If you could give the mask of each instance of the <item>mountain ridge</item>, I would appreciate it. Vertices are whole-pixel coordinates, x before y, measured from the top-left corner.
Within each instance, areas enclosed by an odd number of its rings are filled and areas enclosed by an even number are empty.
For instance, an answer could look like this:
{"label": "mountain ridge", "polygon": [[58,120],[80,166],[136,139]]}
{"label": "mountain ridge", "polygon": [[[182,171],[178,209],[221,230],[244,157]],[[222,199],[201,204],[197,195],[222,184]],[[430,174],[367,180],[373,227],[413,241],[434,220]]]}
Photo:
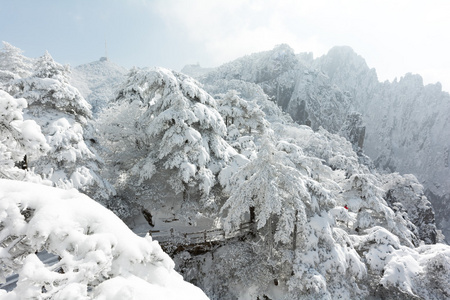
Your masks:
{"label": "mountain ridge", "polygon": [[369,68],[365,60],[349,46],[335,46],[326,54],[315,59],[304,53],[295,55],[293,49],[286,45],[279,45],[272,50],[248,55],[222,65],[208,72],[204,72],[196,78],[204,84],[210,85],[221,80],[227,81],[239,80],[259,85],[269,97],[298,123],[311,126],[315,131],[321,126],[333,133],[339,132],[347,117],[353,112],[361,113],[365,133],[363,149],[379,169],[399,172],[403,174],[411,173],[416,175],[424,186],[435,208],[439,225],[446,235],[450,235],[448,212],[450,208],[450,170],[449,166],[450,132],[450,93],[443,91],[440,83],[424,85],[421,76],[407,73],[398,80],[379,82],[375,68]]}

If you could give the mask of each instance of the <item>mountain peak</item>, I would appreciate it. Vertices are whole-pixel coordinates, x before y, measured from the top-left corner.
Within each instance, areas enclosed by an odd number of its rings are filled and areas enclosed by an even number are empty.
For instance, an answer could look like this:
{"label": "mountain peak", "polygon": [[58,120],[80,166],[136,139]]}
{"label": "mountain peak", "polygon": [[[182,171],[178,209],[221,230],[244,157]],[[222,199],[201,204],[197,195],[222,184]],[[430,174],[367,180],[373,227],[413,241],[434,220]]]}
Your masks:
{"label": "mountain peak", "polygon": [[123,67],[118,65],[110,60],[106,57],[101,57],[99,60],[77,66],[72,70],[71,79],[71,84],[77,88],[86,99],[93,107],[93,113],[95,114],[103,108],[111,98],[113,98],[115,90],[120,83],[124,80],[128,70]]}
{"label": "mountain peak", "polygon": [[335,72],[343,73],[340,71],[342,68],[346,69],[350,69],[368,72],[369,68],[364,58],[356,53],[351,47],[347,46],[336,46],[331,48],[327,54],[319,58],[320,63],[327,73],[332,77]]}

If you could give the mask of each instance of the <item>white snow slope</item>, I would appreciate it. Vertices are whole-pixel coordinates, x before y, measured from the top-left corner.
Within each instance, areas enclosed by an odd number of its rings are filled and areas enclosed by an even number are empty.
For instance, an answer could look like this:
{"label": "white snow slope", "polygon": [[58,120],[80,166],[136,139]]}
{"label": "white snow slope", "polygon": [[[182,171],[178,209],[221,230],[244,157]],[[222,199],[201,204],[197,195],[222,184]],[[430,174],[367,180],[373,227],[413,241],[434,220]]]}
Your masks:
{"label": "white snow slope", "polygon": [[[174,271],[174,262],[162,250],[158,243],[149,236],[142,238],[136,235],[117,217],[113,213],[91,199],[75,190],[64,190],[31,183],[0,179],[0,258],[1,264],[0,279],[3,283],[5,278],[13,273],[19,273],[17,287],[11,291],[0,290],[0,299],[129,299],[208,299],[200,289],[184,281],[181,275]],[[46,266],[38,258],[35,252],[45,250],[61,258],[54,266]]]}

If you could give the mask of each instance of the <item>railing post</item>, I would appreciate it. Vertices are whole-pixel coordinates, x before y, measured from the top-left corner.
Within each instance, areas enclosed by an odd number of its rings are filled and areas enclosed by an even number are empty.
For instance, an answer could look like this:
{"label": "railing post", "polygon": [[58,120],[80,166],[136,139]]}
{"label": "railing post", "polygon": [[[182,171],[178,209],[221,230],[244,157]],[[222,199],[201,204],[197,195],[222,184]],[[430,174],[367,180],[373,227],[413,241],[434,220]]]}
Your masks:
{"label": "railing post", "polygon": [[295,213],[295,221],[294,225],[293,240],[293,248],[294,262],[296,257],[295,251],[296,253],[297,239],[297,235],[298,227],[297,229],[298,219],[298,210],[296,210]]}
{"label": "railing post", "polygon": [[206,245],[207,239],[207,232],[205,228],[204,233],[204,242]]}

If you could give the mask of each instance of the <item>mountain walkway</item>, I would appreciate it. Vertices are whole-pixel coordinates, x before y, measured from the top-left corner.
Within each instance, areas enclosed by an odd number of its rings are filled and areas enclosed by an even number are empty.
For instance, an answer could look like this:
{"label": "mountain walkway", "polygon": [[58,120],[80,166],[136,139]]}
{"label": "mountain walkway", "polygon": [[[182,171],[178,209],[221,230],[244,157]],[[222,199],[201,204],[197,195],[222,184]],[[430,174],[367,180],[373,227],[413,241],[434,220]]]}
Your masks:
{"label": "mountain walkway", "polygon": [[217,229],[205,230],[194,232],[184,233],[176,232],[172,229],[168,231],[150,230],[149,233],[153,239],[158,241],[163,250],[171,256],[183,251],[187,251],[191,254],[196,255],[204,253],[223,244],[228,240],[245,237],[248,234],[254,232],[256,224],[251,222],[240,224],[240,228],[227,234],[223,229]]}

